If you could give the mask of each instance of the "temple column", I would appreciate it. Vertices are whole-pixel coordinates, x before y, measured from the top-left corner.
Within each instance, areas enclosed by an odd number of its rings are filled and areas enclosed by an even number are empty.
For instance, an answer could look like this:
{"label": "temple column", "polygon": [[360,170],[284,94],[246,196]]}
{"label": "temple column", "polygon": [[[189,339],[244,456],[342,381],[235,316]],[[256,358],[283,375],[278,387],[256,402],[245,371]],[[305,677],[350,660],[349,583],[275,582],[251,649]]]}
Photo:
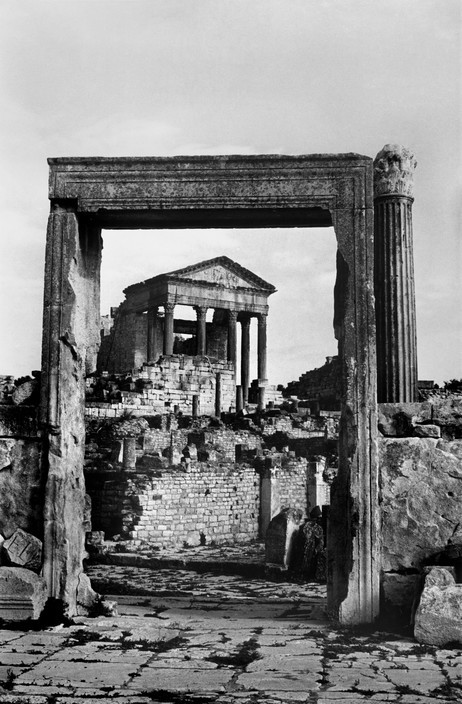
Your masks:
{"label": "temple column", "polygon": [[228,340],[227,357],[228,361],[236,365],[236,332],[237,312],[230,310],[228,313]]}
{"label": "temple column", "polygon": [[164,355],[173,355],[174,331],[174,313],[175,303],[167,303],[164,305],[165,317],[164,328],[164,332],[163,351]]}
{"label": "temple column", "polygon": [[196,333],[197,341],[196,354],[202,356],[206,355],[206,319],[207,307],[201,306],[195,306],[195,309],[197,317],[197,324]]}
{"label": "temple column", "polygon": [[258,406],[260,410],[263,410],[265,405],[265,389],[267,382],[267,314],[258,314],[258,321],[258,383],[259,391]]}
{"label": "temple column", "polygon": [[158,331],[157,324],[158,307],[148,308],[147,317],[147,362],[150,363],[156,361],[158,353],[158,348],[157,333]]}
{"label": "temple column", "polygon": [[412,225],[413,177],[416,161],[412,153],[401,145],[386,145],[376,157],[374,164],[375,264],[374,282],[376,306],[378,402],[415,402],[418,397],[417,354]]}
{"label": "temple column", "polygon": [[242,398],[244,407],[248,402],[248,394],[250,374],[250,326],[251,320],[250,316],[247,316],[241,320],[241,376]]}

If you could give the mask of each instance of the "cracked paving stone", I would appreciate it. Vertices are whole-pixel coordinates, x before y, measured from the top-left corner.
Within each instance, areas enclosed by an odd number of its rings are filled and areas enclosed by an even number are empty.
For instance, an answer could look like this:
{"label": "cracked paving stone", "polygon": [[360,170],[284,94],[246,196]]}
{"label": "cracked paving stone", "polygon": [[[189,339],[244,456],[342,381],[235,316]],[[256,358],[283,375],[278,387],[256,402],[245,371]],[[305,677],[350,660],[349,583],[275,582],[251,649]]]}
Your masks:
{"label": "cracked paving stone", "polygon": [[20,675],[14,683],[23,684],[27,682],[49,684],[55,685],[60,684],[75,687],[85,687],[97,685],[104,686],[120,686],[126,683],[136,670],[137,666],[132,663],[119,663],[115,664],[103,662],[93,663],[89,662],[63,661],[54,660],[40,663],[27,672]]}
{"label": "cracked paving stone", "polygon": [[247,690],[265,691],[270,693],[280,691],[288,692],[295,691],[304,691],[306,692],[319,690],[320,675],[307,675],[305,672],[301,673],[274,672],[263,671],[259,672],[241,673],[236,680],[238,686],[242,686]]}
{"label": "cracked paving stone", "polygon": [[215,669],[215,670],[172,668],[159,669],[154,664],[145,668],[129,682],[128,687],[143,692],[159,690],[164,690],[170,692],[217,692],[224,691],[226,686],[232,679],[234,671],[226,669]]}
{"label": "cracked paving stone", "polygon": [[447,680],[443,673],[434,669],[412,669],[408,670],[400,669],[384,669],[382,671],[388,679],[392,682],[394,686],[401,687],[405,686],[420,694],[428,694],[434,690],[446,684]]}
{"label": "cracked paving stone", "polygon": [[329,683],[326,688],[329,690],[346,691],[353,688],[357,693],[362,693],[387,692],[395,689],[394,685],[382,675],[370,670],[368,672],[360,671],[355,668],[349,668],[335,665],[335,663],[329,667],[327,674]]}

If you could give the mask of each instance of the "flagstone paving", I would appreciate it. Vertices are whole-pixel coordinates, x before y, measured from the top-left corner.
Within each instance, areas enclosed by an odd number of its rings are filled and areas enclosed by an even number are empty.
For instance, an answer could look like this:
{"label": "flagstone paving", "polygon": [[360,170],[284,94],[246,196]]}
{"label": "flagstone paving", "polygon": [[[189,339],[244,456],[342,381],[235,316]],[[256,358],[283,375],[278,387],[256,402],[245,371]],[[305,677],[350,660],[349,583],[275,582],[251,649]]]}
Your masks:
{"label": "flagstone paving", "polygon": [[442,704],[462,701],[462,650],[422,647],[412,640],[384,632],[356,633],[331,627],[325,616],[325,587],[318,584],[298,584],[182,570],[148,570],[124,566],[98,565],[88,568],[94,584],[109,594],[117,591],[118,617],[76,618],[72,625],[62,625],[41,631],[0,629],[0,704],[151,704],[158,701],[167,704],[277,704],[297,702],[324,704],[355,703]]}

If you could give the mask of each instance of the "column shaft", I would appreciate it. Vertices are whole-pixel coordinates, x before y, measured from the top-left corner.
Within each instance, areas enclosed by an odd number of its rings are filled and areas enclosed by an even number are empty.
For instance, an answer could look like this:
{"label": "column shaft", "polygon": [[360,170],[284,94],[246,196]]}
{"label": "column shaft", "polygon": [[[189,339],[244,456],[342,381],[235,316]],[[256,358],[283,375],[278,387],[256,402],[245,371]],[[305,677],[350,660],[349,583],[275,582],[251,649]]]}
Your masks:
{"label": "column shaft", "polygon": [[228,344],[227,355],[228,361],[232,362],[235,366],[236,362],[236,332],[237,312],[229,310],[228,313]]}
{"label": "column shaft", "polygon": [[374,160],[374,207],[375,229],[374,237],[375,257],[374,280],[376,311],[378,402],[415,402],[418,396],[416,325],[413,258],[412,212],[412,199],[413,174],[416,163],[412,154],[406,149],[398,145],[386,145]]}
{"label": "column shaft", "polygon": [[165,355],[173,355],[174,329],[174,311],[175,305],[171,303],[167,303],[164,307],[165,312],[164,335],[164,342],[163,351]]}
{"label": "column shaft", "polygon": [[150,363],[156,361],[158,354],[158,347],[157,334],[158,330],[157,325],[157,319],[158,307],[148,308],[147,319],[147,362]]}
{"label": "column shaft", "polygon": [[196,351],[197,355],[206,355],[206,318],[207,308],[202,306],[197,306],[195,307],[197,318],[197,325],[196,329],[197,343]]}
{"label": "column shaft", "polygon": [[378,402],[412,402],[417,400],[417,355],[414,282],[412,246],[412,199],[404,197],[383,197],[375,201],[375,279],[377,339],[378,391]]}
{"label": "column shaft", "polygon": [[250,317],[246,317],[241,322],[241,381],[243,404],[246,405],[248,401],[248,394],[250,378],[250,325],[251,321]]}
{"label": "column shaft", "polygon": [[267,314],[259,314],[258,319],[258,375],[259,385],[261,382],[264,386],[267,379]]}

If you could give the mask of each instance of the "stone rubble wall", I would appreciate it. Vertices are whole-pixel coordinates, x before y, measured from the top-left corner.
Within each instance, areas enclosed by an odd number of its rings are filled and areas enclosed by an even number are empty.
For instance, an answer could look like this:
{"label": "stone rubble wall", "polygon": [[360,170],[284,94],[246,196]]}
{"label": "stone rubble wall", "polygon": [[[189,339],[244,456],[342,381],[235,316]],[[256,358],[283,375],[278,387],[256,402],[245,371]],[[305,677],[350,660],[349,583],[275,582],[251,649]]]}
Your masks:
{"label": "stone rubble wall", "polygon": [[205,540],[206,544],[232,541],[241,542],[251,541],[258,537],[259,517],[259,477],[252,467],[231,464],[216,466],[201,463],[184,472],[177,468],[156,472],[151,476],[137,472],[121,473],[117,476],[91,475],[87,483],[95,507],[99,509],[99,517],[94,519],[93,528],[103,530],[110,536],[116,531],[130,540],[133,547],[147,541],[152,546],[162,547],[168,545],[198,545]]}
{"label": "stone rubble wall", "polygon": [[318,417],[308,417],[305,421],[300,421],[296,424],[291,416],[286,416],[282,415],[265,419],[261,426],[264,435],[269,436],[278,432],[286,433],[288,437],[294,439],[299,438],[324,437],[326,426],[326,419]]}
{"label": "stone rubble wall", "polygon": [[299,380],[290,382],[287,387],[287,394],[295,396],[308,401],[319,402],[321,408],[332,409],[339,409],[341,396],[340,391],[340,370],[338,357],[328,357],[326,363],[322,367],[308,371],[299,377]]}
{"label": "stone rubble wall", "polygon": [[135,415],[153,415],[167,412],[177,406],[182,413],[192,416],[193,406],[193,396],[199,395],[199,414],[213,416],[216,411],[216,375],[221,374],[221,410],[228,411],[235,408],[235,384],[234,367],[231,363],[214,360],[210,360],[206,357],[190,357],[179,355],[161,357],[155,364],[144,364],[139,371],[133,373],[131,378],[135,381],[139,379],[145,381],[145,387],[140,391],[121,391],[122,398],[120,402],[110,403],[94,401],[88,396],[86,404],[86,417],[115,418],[129,412]]}
{"label": "stone rubble wall", "polygon": [[18,527],[41,539],[43,535],[43,487],[41,469],[41,442],[37,421],[37,409],[33,407],[0,405],[0,535],[4,538],[9,538]]}

